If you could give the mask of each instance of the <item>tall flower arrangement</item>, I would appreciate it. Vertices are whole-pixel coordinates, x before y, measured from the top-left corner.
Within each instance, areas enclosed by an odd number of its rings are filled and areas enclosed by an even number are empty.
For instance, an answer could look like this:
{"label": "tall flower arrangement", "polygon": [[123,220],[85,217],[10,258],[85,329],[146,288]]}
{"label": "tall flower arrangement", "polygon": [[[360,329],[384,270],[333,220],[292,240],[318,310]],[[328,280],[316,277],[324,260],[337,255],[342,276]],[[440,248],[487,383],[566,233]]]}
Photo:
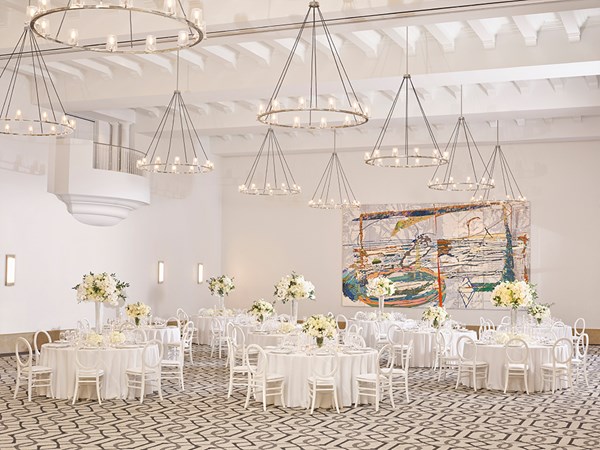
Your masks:
{"label": "tall flower arrangement", "polygon": [[92,302],[103,303],[114,306],[118,305],[120,299],[124,300],[126,296],[124,289],[129,286],[129,283],[123,282],[117,279],[114,273],[109,274],[105,272],[98,274],[91,273],[84,275],[81,283],[72,288],[77,291],[77,298],[78,302]]}
{"label": "tall flower arrangement", "polygon": [[513,281],[511,282],[502,282],[497,285],[492,292],[492,303],[498,307],[509,307],[515,309],[521,307],[525,307],[532,303],[537,296],[535,289],[532,285],[524,281]]}
{"label": "tall flower arrangement", "polygon": [[315,299],[315,286],[309,281],[305,280],[304,275],[299,275],[292,271],[292,274],[284,276],[275,286],[275,290],[274,294],[277,300],[280,300],[283,304],[290,300],[307,299]]}
{"label": "tall flower arrangement", "polygon": [[366,287],[366,292],[369,297],[373,297],[380,298],[392,296],[395,292],[395,286],[394,282],[390,279],[386,277],[382,276],[378,276],[369,280]]}
{"label": "tall flower arrangement", "polygon": [[223,297],[228,295],[231,291],[235,289],[233,278],[231,278],[226,275],[222,275],[218,277],[213,277],[208,280],[208,286],[212,296],[216,296]]}

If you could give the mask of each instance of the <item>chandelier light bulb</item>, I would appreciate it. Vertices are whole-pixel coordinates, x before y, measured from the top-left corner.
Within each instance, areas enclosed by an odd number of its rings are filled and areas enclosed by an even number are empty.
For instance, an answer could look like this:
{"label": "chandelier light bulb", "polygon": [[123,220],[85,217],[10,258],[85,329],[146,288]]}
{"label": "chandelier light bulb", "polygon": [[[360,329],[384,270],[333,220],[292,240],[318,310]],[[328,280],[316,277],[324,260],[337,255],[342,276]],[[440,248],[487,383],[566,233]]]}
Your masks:
{"label": "chandelier light bulb", "polygon": [[330,110],[336,109],[335,108],[335,99],[332,97],[331,96],[328,100],[328,106]]}
{"label": "chandelier light bulb", "polygon": [[39,31],[41,35],[45,37],[49,35],[49,31],[50,27],[49,21],[46,19],[41,19],[39,22],[38,31]]}
{"label": "chandelier light bulb", "polygon": [[199,158],[195,157],[194,156],[192,164],[195,166],[199,165],[198,164],[198,159]]}
{"label": "chandelier light bulb", "polygon": [[148,35],[146,38],[146,51],[150,53],[154,52],[156,49],[156,37],[153,35]]}
{"label": "chandelier light bulb", "polygon": [[187,46],[189,42],[189,36],[188,32],[184,30],[180,30],[178,33],[178,41],[177,39],[178,46],[183,47]]}
{"label": "chandelier light bulb", "polygon": [[392,156],[396,157],[397,155],[398,157],[398,148],[394,147],[392,150]]}
{"label": "chandelier light bulb", "polygon": [[176,4],[175,3],[176,0],[164,0],[164,12],[169,15],[175,15]]}
{"label": "chandelier light bulb", "polygon": [[193,8],[191,11],[191,16],[192,20],[198,27],[202,27],[203,25],[203,10],[199,8]]}
{"label": "chandelier light bulb", "polygon": [[327,119],[324,117],[322,117],[320,121],[320,128],[327,128]]}
{"label": "chandelier light bulb", "polygon": [[174,164],[178,165],[179,163],[180,165],[180,157],[178,156],[177,155],[174,159]]}
{"label": "chandelier light bulb", "polygon": [[72,0],[71,4],[71,8],[82,8],[84,5],[84,0]]}
{"label": "chandelier light bulb", "polygon": [[26,15],[27,19],[25,23],[29,23],[29,22],[36,14],[38,10],[37,6],[32,5],[28,5],[26,9]]}
{"label": "chandelier light bulb", "polygon": [[4,128],[5,132],[8,132],[6,133],[10,132],[10,125],[8,124],[6,124]]}
{"label": "chandelier light bulb", "polygon": [[33,134],[33,126],[31,125],[29,125],[28,130],[29,133],[32,134]]}
{"label": "chandelier light bulb", "polygon": [[299,109],[303,109],[305,108],[305,104],[306,102],[304,97],[300,97],[298,101],[298,107]]}
{"label": "chandelier light bulb", "polygon": [[299,128],[300,126],[300,119],[297,115],[295,118],[294,116],[294,122],[293,127],[295,128]]}
{"label": "chandelier light bulb", "polygon": [[22,112],[19,108],[16,112],[15,117],[16,120],[21,120],[22,118]]}
{"label": "chandelier light bulb", "polygon": [[351,119],[349,115],[346,115],[344,120],[344,124],[345,126],[349,126],[351,123]]}
{"label": "chandelier light bulb", "polygon": [[50,6],[50,0],[38,0],[38,8],[39,12],[46,12]]}
{"label": "chandelier light bulb", "polygon": [[107,36],[106,49],[108,51],[112,52],[117,51],[118,47],[118,43],[117,38],[116,36],[111,34]]}
{"label": "chandelier light bulb", "polygon": [[77,46],[79,42],[79,33],[77,29],[71,29],[69,33],[69,37],[68,41],[70,45]]}
{"label": "chandelier light bulb", "polygon": [[48,114],[45,110],[42,114],[42,119],[43,121],[47,121],[48,119]]}
{"label": "chandelier light bulb", "polygon": [[120,4],[121,4],[122,7],[127,8],[131,8],[134,6],[133,2],[134,4],[133,0],[121,0]]}

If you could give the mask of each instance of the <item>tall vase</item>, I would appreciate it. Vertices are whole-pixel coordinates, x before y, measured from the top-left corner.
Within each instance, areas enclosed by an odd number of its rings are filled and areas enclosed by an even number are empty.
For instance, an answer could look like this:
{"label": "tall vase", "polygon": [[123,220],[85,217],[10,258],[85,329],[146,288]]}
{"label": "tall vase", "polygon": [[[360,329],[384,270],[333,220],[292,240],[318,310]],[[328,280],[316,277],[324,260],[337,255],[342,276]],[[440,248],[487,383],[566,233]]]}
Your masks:
{"label": "tall vase", "polygon": [[385,297],[379,297],[378,300],[378,319],[380,322],[383,318],[384,310]]}
{"label": "tall vase", "polygon": [[511,308],[511,313],[510,317],[511,321],[511,332],[512,334],[516,334],[517,316],[517,309],[515,308]]}
{"label": "tall vase", "polygon": [[297,325],[298,313],[298,300],[296,299],[292,299],[290,300],[291,304],[291,311],[290,320],[293,325]]}
{"label": "tall vase", "polygon": [[100,302],[95,302],[95,329],[96,333],[101,334],[103,329],[103,304]]}
{"label": "tall vase", "polygon": [[219,310],[223,310],[225,309],[224,296],[218,296],[218,303],[217,307]]}

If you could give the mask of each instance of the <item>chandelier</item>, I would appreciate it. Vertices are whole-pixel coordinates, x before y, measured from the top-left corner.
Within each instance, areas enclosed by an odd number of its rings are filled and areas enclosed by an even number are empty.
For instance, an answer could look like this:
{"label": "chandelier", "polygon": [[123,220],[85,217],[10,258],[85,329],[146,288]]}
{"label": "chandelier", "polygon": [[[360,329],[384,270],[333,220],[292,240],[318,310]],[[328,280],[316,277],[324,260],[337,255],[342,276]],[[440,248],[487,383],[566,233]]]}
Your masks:
{"label": "chandelier", "polygon": [[[142,0],[62,0],[63,6],[50,7],[50,0],[38,0],[38,6],[28,6],[28,12],[31,18],[30,28],[40,37],[69,47],[108,53],[127,53],[131,54],[171,52],[181,48],[191,47],[199,43],[205,35],[202,9],[197,8],[191,9],[189,16],[184,9],[181,0],[162,0],[162,9],[153,9],[141,6]],[[97,37],[102,34],[102,41]]]}
{"label": "chandelier", "polygon": [[329,160],[312,197],[307,206],[320,209],[335,209],[356,208],[360,208],[360,202],[356,199],[338,156],[336,149],[336,131],[334,128],[334,145],[333,152]]}
{"label": "chandelier", "polygon": [[[499,165],[500,175],[499,179],[503,188],[504,198],[502,199],[497,198],[496,200],[519,201],[526,201],[526,197],[522,193],[499,142],[499,122],[496,120],[496,144],[489,161],[487,165],[489,172],[493,177],[496,172],[496,169]],[[473,195],[470,201],[478,201],[487,202],[493,200],[490,197],[490,190],[486,189],[483,193],[478,195],[478,190]],[[491,182],[494,183],[494,177]]]}
{"label": "chandelier", "polygon": [[[486,190],[494,188],[494,181],[473,137],[469,127],[463,115],[463,94],[461,85],[460,104],[460,115],[444,152],[444,155],[448,154],[448,161],[443,174],[438,174],[442,166],[438,166],[429,182],[428,187],[435,190],[452,191],[471,191]],[[464,141],[464,145],[459,145],[458,141],[462,134]]]}
{"label": "chandelier", "polygon": [[[154,134],[145,156],[137,161],[137,168],[150,172],[159,173],[186,174],[193,174],[210,172],[214,169],[214,165],[208,158],[194,125],[188,109],[179,90],[179,53],[177,51],[176,88]],[[204,161],[200,161],[198,155],[201,150]],[[180,135],[181,145],[175,142]],[[176,125],[180,128],[179,133],[175,129]]]}
{"label": "chandelier", "polygon": [[[267,105],[259,108],[258,120],[264,124],[292,128],[315,129],[325,129],[351,127],[361,125],[368,121],[368,112],[361,105],[343,64],[331,34],[319,7],[319,1],[310,1],[308,10],[272,95]],[[287,101],[279,97],[282,88],[284,84],[293,59],[300,43],[304,43],[302,37],[306,29],[310,30],[309,44],[310,48],[310,83],[303,96]],[[337,76],[335,83],[339,82],[339,98],[320,90],[318,75],[321,64],[318,60],[318,41],[322,43],[333,62]],[[317,36],[317,29],[320,24],[325,35]]]}
{"label": "chandelier", "polygon": [[259,151],[252,165],[249,173],[244,183],[239,186],[239,192],[244,194],[255,195],[266,195],[270,196],[279,195],[291,195],[301,193],[301,188],[295,181],[292,174],[273,129],[269,128],[266,134]]}
{"label": "chandelier", "polygon": [[[411,75],[408,72],[408,49],[406,52],[406,73],[394,98],[390,109],[374,147],[370,153],[366,152],[364,157],[365,163],[379,167],[408,168],[427,167],[443,165],[448,163],[448,156],[447,152],[441,153],[433,131],[412,81]],[[409,93],[413,94],[433,145],[433,149],[431,154],[427,154],[420,151],[419,147],[414,147],[411,153],[409,147]],[[404,96],[404,142],[400,151],[398,146],[393,146],[389,151],[382,150],[383,142],[397,104],[401,97],[403,87],[405,87]],[[406,41],[408,44],[408,27],[406,27]]]}
{"label": "chandelier", "polygon": [[[8,80],[8,86],[0,111],[0,134],[22,136],[62,136],[70,134],[74,131],[76,124],[75,120],[68,118],[49,71],[47,67],[35,37],[27,25],[0,73],[0,81],[6,76]],[[25,76],[29,76],[31,90],[33,94],[31,105],[24,105],[18,104],[22,92],[29,92]]]}

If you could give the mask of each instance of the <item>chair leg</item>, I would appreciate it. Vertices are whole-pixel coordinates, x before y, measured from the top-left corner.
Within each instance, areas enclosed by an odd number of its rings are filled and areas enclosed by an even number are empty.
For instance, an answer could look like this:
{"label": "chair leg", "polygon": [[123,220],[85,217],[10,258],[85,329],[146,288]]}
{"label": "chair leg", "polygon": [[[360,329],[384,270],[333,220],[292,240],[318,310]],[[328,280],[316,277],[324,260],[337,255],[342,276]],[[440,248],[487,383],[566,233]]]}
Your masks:
{"label": "chair leg", "polygon": [[284,382],[282,382],[280,388],[280,399],[282,408],[285,408],[284,390]]}
{"label": "chair leg", "polygon": [[529,394],[528,383],[527,369],[526,371],[525,369],[524,374],[524,381],[526,393]]}
{"label": "chair leg", "polygon": [[249,372],[248,377],[248,386],[247,391],[246,400],[244,408],[247,409],[249,404],[252,389],[251,380],[251,376]]}
{"label": "chair leg", "polygon": [[77,378],[76,376],[76,381],[73,394],[72,405],[74,405],[78,396],[79,380],[78,376]]}
{"label": "chair leg", "polygon": [[143,376],[142,378],[141,376],[140,398],[140,404],[143,404],[143,400],[145,392],[145,381],[146,381]]}
{"label": "chair leg", "polygon": [[312,384],[309,388],[312,394],[310,414],[312,415],[314,411],[316,400],[317,393],[315,384]]}
{"label": "chair leg", "polygon": [[96,389],[97,397],[99,405],[103,404],[101,402],[100,385],[100,380],[98,377],[96,380]]}
{"label": "chair leg", "polygon": [[333,397],[337,413],[340,414],[339,404],[337,394],[337,390],[335,386],[333,388]]}
{"label": "chair leg", "polygon": [[474,366],[472,369],[473,379],[473,384],[474,390],[476,393],[477,389],[477,382],[476,373],[476,369]]}
{"label": "chair leg", "polygon": [[508,369],[508,367],[505,372],[505,379],[504,394],[506,394],[510,373]]}
{"label": "chair leg", "polygon": [[456,384],[455,389],[458,389],[461,377],[461,367],[459,364],[457,375],[457,380]]}
{"label": "chair leg", "polygon": [[16,399],[19,390],[20,384],[20,374],[17,374],[17,376],[15,390],[13,398]]}
{"label": "chair leg", "polygon": [[162,402],[163,399],[162,390],[162,383],[160,375],[160,372],[158,375],[157,382],[157,386],[158,390],[159,398]]}
{"label": "chair leg", "polygon": [[227,398],[230,398],[232,393],[233,385],[233,370],[230,370],[229,384]]}
{"label": "chair leg", "polygon": [[391,402],[392,409],[395,409],[395,407],[393,395],[393,387],[391,382],[390,380],[388,391],[390,399],[390,404]]}
{"label": "chair leg", "polygon": [[266,397],[267,385],[266,383],[261,387],[263,387],[262,392],[262,397],[263,411],[266,411]]}
{"label": "chair leg", "polygon": [[180,374],[181,390],[184,391],[184,378],[183,369],[183,365],[181,365],[180,368]]}

